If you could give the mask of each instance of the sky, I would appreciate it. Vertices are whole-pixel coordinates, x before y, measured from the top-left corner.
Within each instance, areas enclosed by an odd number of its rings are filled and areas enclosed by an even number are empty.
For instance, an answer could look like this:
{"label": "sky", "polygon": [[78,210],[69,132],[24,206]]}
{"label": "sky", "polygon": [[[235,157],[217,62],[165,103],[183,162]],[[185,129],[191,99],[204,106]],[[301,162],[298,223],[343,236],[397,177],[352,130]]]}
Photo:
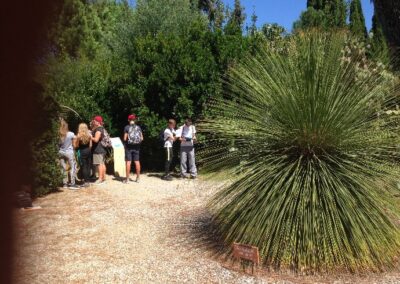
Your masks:
{"label": "sky", "polygon": [[[297,20],[302,12],[306,9],[306,0],[241,0],[241,4],[245,7],[245,12],[247,16],[247,22],[250,23],[251,16],[254,10],[258,18],[257,21],[257,26],[261,26],[265,23],[277,23],[285,27],[286,31],[291,31],[293,22]],[[362,4],[362,7],[366,21],[367,30],[370,30],[373,13],[373,5],[370,0],[361,0]],[[224,3],[233,9],[234,0],[224,0]]]}

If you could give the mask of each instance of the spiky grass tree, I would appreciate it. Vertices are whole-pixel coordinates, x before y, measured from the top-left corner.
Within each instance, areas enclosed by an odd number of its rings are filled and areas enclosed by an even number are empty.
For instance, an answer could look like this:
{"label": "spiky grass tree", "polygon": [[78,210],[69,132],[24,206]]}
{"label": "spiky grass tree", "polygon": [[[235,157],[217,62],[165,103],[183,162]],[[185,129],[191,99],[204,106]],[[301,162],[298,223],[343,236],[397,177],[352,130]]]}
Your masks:
{"label": "spiky grass tree", "polygon": [[199,125],[201,130],[209,134],[208,146],[202,153],[203,168],[213,171],[222,170],[232,170],[234,177],[212,200],[211,207],[217,227],[228,245],[235,241],[253,245],[259,247],[264,263],[277,269],[285,267],[299,271],[308,270],[319,271],[337,269],[347,270],[382,269],[393,264],[400,251],[400,233],[395,224],[399,212],[394,195],[398,168],[396,160],[399,156],[396,146],[398,142],[389,125],[379,120],[376,107],[383,93],[393,92],[396,88],[379,74],[360,70],[357,58],[346,57],[346,34],[328,34],[313,32],[292,37],[289,41],[287,52],[281,53],[263,47],[253,56],[246,58],[230,70],[225,81],[228,91],[224,99],[210,103],[211,117]]}

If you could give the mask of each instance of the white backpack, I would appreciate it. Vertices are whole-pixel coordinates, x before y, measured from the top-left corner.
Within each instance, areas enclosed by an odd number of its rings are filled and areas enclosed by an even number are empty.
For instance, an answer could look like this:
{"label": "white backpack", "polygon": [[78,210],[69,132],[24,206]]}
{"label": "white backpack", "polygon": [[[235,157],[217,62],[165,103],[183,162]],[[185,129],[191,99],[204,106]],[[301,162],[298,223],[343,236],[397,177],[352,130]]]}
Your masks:
{"label": "white backpack", "polygon": [[141,140],[142,132],[139,126],[135,125],[131,125],[129,128],[128,133],[128,139],[127,143],[130,145],[136,145],[141,143]]}

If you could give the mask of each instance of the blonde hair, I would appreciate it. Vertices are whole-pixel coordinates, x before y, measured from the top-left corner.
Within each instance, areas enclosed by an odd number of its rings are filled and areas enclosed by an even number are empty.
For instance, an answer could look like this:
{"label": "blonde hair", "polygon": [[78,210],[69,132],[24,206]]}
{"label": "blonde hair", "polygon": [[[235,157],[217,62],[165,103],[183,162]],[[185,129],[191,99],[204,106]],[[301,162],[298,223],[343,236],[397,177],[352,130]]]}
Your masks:
{"label": "blonde hair", "polygon": [[68,125],[68,124],[65,120],[61,118],[60,121],[60,126],[59,130],[60,140],[63,141],[64,141],[69,130]]}
{"label": "blonde hair", "polygon": [[88,126],[86,123],[80,123],[78,127],[78,133],[79,141],[83,143],[84,144],[88,144],[90,142],[91,138],[91,137]]}

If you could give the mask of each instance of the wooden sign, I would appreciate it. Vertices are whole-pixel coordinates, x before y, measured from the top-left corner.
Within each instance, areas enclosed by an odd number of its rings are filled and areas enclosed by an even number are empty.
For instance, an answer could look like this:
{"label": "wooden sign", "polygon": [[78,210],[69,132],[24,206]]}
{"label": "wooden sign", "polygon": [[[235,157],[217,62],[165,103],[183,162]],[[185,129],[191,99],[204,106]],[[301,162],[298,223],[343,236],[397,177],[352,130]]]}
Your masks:
{"label": "wooden sign", "polygon": [[252,262],[252,271],[253,273],[254,265],[259,265],[260,260],[259,259],[259,251],[257,247],[249,245],[237,243],[233,243],[233,256],[237,259],[241,260],[242,261],[244,260]]}
{"label": "wooden sign", "polygon": [[119,137],[112,137],[111,140],[113,150],[114,166],[114,175],[117,177],[126,177],[126,170],[125,153],[125,149],[123,144]]}

